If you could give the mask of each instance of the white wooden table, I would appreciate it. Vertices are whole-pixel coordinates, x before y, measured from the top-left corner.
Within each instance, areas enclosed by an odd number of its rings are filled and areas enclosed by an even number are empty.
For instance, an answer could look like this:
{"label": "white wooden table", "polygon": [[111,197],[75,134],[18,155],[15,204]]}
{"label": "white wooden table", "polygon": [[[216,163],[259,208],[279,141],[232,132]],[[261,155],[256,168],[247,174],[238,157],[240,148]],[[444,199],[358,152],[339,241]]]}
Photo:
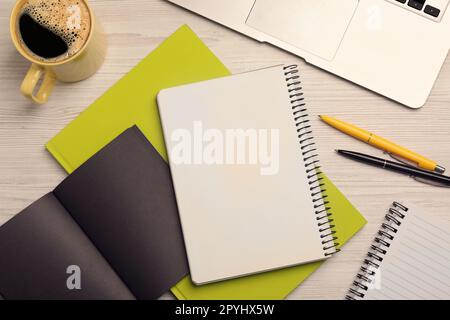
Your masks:
{"label": "white wooden table", "polygon": [[401,199],[427,208],[428,213],[450,219],[450,190],[425,186],[409,178],[351,162],[336,155],[334,149],[343,148],[381,155],[378,151],[333,130],[319,121],[317,115],[322,114],[333,115],[389,138],[418,152],[433,158],[450,169],[450,59],[445,64],[427,105],[419,111],[413,111],[307,64],[299,58],[268,45],[261,44],[161,0],[90,0],[108,35],[109,51],[105,64],[95,76],[81,83],[66,85],[58,84],[48,104],[41,106],[35,106],[26,101],[19,92],[19,86],[29,65],[15,50],[9,38],[9,16],[14,0],[1,0],[0,5],[0,224],[4,223],[29,204],[52,189],[67,175],[45,149],[43,145],[182,24],[188,24],[234,74],[241,72],[282,63],[295,63],[300,65],[305,90],[324,169],[326,173],[368,220],[368,225],[348,243],[340,254],[328,261],[289,297],[296,299],[339,299],[343,298],[384,216],[386,209],[393,200]]}

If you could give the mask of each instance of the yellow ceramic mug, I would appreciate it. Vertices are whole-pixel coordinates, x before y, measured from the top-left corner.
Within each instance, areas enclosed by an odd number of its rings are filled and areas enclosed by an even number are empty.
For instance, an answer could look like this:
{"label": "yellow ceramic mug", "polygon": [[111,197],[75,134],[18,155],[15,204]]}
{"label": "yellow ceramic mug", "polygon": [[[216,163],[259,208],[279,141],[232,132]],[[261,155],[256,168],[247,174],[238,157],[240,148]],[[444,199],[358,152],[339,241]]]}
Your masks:
{"label": "yellow ceramic mug", "polygon": [[91,76],[99,69],[103,62],[106,54],[106,38],[100,26],[94,17],[92,10],[86,0],[79,0],[83,1],[90,15],[90,27],[88,35],[84,43],[77,52],[60,61],[43,61],[46,59],[40,59],[26,50],[19,31],[19,20],[24,6],[28,0],[18,0],[13,9],[10,20],[10,31],[13,42],[16,48],[22,56],[29,60],[32,64],[21,86],[21,91],[26,97],[39,104],[42,104],[46,102],[57,80],[64,82],[75,82],[86,79]]}

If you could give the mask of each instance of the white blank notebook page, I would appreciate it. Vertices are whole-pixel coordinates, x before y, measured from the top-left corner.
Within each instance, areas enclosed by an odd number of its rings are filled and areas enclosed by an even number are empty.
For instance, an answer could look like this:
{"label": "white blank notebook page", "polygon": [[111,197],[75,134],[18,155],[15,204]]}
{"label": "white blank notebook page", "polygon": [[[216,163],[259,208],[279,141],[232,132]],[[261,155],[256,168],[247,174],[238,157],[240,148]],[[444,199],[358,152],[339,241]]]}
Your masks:
{"label": "white blank notebook page", "polygon": [[[324,251],[302,154],[287,85],[285,72],[281,66],[169,89],[162,91],[158,97],[160,112],[188,257],[192,280],[198,284],[211,282],[327,258]],[[172,152],[180,147],[179,141],[173,141],[174,135],[180,128],[189,132],[190,141],[198,140],[195,135],[211,138],[219,136],[226,139],[227,130],[241,129],[256,132],[262,130],[279,142],[278,147],[272,150],[272,161],[249,161],[249,152],[244,163],[207,164],[201,154],[196,160],[192,153],[192,164],[175,164]],[[266,146],[272,146],[272,141],[265,135],[258,135],[258,141]],[[271,129],[277,130],[279,139],[271,135]],[[197,144],[195,148],[206,148],[207,143]],[[267,150],[260,145],[257,150],[267,154]],[[263,175],[261,170],[268,170],[269,174]]]}
{"label": "white blank notebook page", "polygon": [[368,290],[365,299],[386,299],[390,300],[399,299],[403,300],[410,299],[450,299],[450,223],[432,216],[420,209],[414,207],[410,207],[403,222],[398,228],[398,232],[387,251],[385,258],[381,263],[381,268],[377,277],[375,288]]}

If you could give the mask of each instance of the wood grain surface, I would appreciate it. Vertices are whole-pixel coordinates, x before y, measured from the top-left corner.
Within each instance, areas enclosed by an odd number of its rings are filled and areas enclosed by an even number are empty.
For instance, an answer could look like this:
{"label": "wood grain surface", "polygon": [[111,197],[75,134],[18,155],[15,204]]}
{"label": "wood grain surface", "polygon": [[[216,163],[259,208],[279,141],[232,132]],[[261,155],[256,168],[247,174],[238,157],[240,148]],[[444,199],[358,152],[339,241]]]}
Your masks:
{"label": "wood grain surface", "polygon": [[[29,204],[51,190],[67,175],[45,150],[43,145],[181,25],[188,24],[234,74],[281,63],[295,63],[300,65],[304,87],[324,170],[334,182],[368,220],[367,226],[345,246],[341,253],[330,260],[289,296],[293,299],[342,299],[346,292],[391,202],[401,200],[424,207],[428,213],[450,220],[450,190],[427,186],[414,181],[410,178],[354,163],[337,156],[334,151],[337,147],[383,156],[381,152],[335,131],[318,120],[318,114],[332,115],[365,128],[434,159],[450,169],[450,60],[447,59],[425,108],[414,111],[312,66],[297,57],[268,45],[257,42],[161,0],[91,0],[92,7],[108,34],[109,48],[106,62],[96,75],[85,81],[74,84],[58,84],[48,103],[43,106],[32,105],[19,93],[19,87],[29,65],[16,51],[9,37],[9,15],[15,0],[1,0],[0,5],[0,224],[4,223]],[[169,293],[164,298],[173,298]]]}

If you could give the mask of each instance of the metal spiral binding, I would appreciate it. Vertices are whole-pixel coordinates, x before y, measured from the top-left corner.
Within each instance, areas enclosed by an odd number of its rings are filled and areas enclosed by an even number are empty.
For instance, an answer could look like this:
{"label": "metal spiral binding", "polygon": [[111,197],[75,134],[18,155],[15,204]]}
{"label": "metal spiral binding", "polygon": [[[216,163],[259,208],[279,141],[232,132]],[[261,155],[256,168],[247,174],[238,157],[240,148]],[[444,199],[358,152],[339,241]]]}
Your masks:
{"label": "metal spiral binding", "polygon": [[330,212],[329,201],[325,200],[328,196],[325,193],[323,178],[321,174],[317,151],[312,133],[309,117],[305,104],[299,73],[297,65],[284,66],[285,75],[297,133],[301,147],[301,154],[304,162],[311,193],[314,208],[324,252],[324,256],[327,257],[339,252],[336,234],[333,223],[332,214]]}
{"label": "metal spiral binding", "polygon": [[362,266],[346,296],[346,300],[355,300],[364,298],[365,294],[369,288],[369,285],[374,281],[376,274],[376,270],[380,268],[380,264],[383,260],[392,241],[394,239],[399,227],[408,211],[408,208],[398,202],[394,202],[388,213],[385,217],[386,222],[382,224],[382,226],[378,232]]}

